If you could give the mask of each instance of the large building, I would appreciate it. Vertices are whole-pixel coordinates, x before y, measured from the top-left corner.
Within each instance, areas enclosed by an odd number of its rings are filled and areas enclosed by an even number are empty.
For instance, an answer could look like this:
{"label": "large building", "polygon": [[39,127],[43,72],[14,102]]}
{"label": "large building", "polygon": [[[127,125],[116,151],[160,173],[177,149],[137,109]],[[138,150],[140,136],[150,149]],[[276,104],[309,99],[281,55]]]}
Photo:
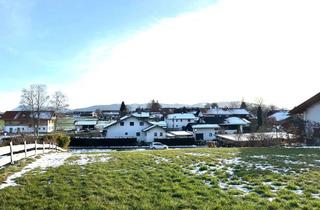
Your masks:
{"label": "large building", "polygon": [[105,137],[108,138],[118,138],[122,139],[131,138],[135,138],[139,141],[142,141],[150,143],[157,139],[166,138],[166,131],[164,128],[166,125],[163,126],[162,123],[150,122],[148,116],[144,114],[135,113],[135,114],[130,115],[120,118],[120,120],[111,123],[107,125],[104,129]]}
{"label": "large building", "polygon": [[[32,133],[34,132],[33,125],[32,113],[29,111],[8,111],[3,114],[3,119],[5,123],[4,127],[4,131],[10,133]],[[54,131],[55,127],[56,116],[54,112],[52,111],[42,111],[41,113],[40,111],[39,133],[49,133]]]}

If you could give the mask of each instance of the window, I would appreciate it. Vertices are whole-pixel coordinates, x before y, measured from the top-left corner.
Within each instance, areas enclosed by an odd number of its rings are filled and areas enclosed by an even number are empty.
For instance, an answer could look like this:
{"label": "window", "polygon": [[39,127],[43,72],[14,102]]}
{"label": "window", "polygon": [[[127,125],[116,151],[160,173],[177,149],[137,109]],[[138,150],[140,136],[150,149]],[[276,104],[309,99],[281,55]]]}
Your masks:
{"label": "window", "polygon": [[120,126],[124,126],[124,122],[120,122]]}
{"label": "window", "polygon": [[144,126],[144,122],[140,122],[140,124],[139,122],[140,126]]}
{"label": "window", "polygon": [[189,120],[188,118],[188,122],[191,122],[190,118]]}
{"label": "window", "polygon": [[157,137],[157,132],[156,133],[155,131],[154,136]]}
{"label": "window", "polygon": [[130,126],[134,126],[134,122],[130,122]]}
{"label": "window", "polygon": [[45,130],[45,127],[41,128],[44,130]]}
{"label": "window", "polygon": [[209,137],[212,137],[212,133],[209,133]]}
{"label": "window", "polygon": [[160,136],[163,136],[163,134],[164,133],[160,132]]}
{"label": "window", "polygon": [[182,118],[180,121],[183,122]]}
{"label": "window", "polygon": [[24,131],[24,128],[21,129]]}
{"label": "window", "polygon": [[137,132],[136,135],[137,137],[140,136],[140,132]]}
{"label": "window", "polygon": [[125,133],[126,137],[128,134],[126,131]]}
{"label": "window", "polygon": [[175,121],[178,122],[178,119]]}

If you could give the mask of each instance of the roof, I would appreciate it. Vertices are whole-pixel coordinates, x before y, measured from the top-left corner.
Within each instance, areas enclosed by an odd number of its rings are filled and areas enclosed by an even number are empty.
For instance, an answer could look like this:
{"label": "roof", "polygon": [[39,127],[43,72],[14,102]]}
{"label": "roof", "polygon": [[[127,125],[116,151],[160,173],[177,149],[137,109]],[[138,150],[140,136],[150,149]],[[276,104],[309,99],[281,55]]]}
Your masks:
{"label": "roof", "polygon": [[238,108],[234,109],[232,109],[228,110],[233,114],[236,115],[250,115],[250,113],[245,109]]}
{"label": "roof", "polygon": [[217,115],[230,115],[233,114],[229,111],[231,110],[219,108],[212,108],[208,110],[206,114]]}
{"label": "roof", "polygon": [[80,121],[75,121],[75,126],[90,125],[96,125],[97,124],[97,120],[78,120]]}
{"label": "roof", "polygon": [[212,129],[219,128],[221,127],[217,124],[196,124],[198,125],[193,125],[192,128],[195,129]]}
{"label": "roof", "polygon": [[174,119],[197,119],[197,118],[194,114],[190,113],[178,113],[174,114],[169,114],[167,117],[167,119],[171,120]]}
{"label": "roof", "polygon": [[287,111],[281,111],[277,112],[269,116],[268,119],[273,119],[278,122],[281,121],[285,120],[290,117],[289,114],[289,112]]}
{"label": "roof", "polygon": [[175,136],[189,136],[194,134],[192,132],[184,131],[170,131],[169,133]]}
{"label": "roof", "polygon": [[250,115],[250,114],[246,109],[236,108],[232,109],[216,108],[211,108],[211,110],[210,108],[206,114],[211,115]]}
{"label": "roof", "polygon": [[167,127],[167,125],[165,121],[161,121],[155,122],[153,121],[149,121],[149,123],[154,125],[158,125],[162,127]]}
{"label": "roof", "polygon": [[155,128],[159,128],[164,130],[164,128],[156,124],[152,125],[142,130],[144,132],[146,132]]}
{"label": "roof", "polygon": [[304,102],[297,106],[288,112],[291,114],[298,114],[303,113],[306,109],[310,107],[316,103],[320,102],[320,91],[319,93],[310,98]]}
{"label": "roof", "polygon": [[246,120],[247,119],[243,119],[236,117],[230,117],[226,119],[225,119],[224,123],[220,124],[223,125],[246,125],[250,124],[250,121]]}
{"label": "roof", "polygon": [[[31,111],[8,111],[3,114],[3,120],[7,121],[11,121],[15,120],[19,121],[24,120],[29,120],[32,118],[31,113]],[[40,116],[39,118],[43,120],[50,120],[54,118],[55,116],[55,112],[53,111],[42,111],[40,112]]]}
{"label": "roof", "polygon": [[141,113],[136,112],[132,114],[134,116],[140,118],[149,118],[150,117],[150,113],[148,112],[139,112]]}
{"label": "roof", "polygon": [[[119,119],[121,120],[115,121],[114,121],[108,124],[108,126],[107,124],[105,128],[107,128],[117,124],[119,122],[121,122],[133,117],[139,119],[140,118],[141,121],[141,118],[139,117],[133,116],[135,115],[127,115],[121,118]],[[151,123],[145,120],[142,121],[145,121],[147,123],[151,124]]]}

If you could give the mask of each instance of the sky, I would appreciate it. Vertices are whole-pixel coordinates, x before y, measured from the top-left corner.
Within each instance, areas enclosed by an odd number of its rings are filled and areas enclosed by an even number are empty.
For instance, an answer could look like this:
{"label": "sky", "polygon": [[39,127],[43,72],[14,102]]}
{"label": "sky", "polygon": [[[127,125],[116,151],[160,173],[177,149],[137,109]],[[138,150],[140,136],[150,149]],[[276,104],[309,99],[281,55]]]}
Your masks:
{"label": "sky", "polygon": [[123,100],[127,103],[144,103],[156,98],[161,103],[185,103],[192,104],[201,102],[242,101],[254,102],[258,98],[263,98],[264,103],[290,109],[319,92],[320,46],[320,2],[316,0],[144,0],[91,1],[80,0],[0,0],[0,111],[13,109],[19,105],[21,90],[32,84],[47,84],[49,94],[57,90],[66,94],[69,99],[70,109],[101,104],[119,103]]}

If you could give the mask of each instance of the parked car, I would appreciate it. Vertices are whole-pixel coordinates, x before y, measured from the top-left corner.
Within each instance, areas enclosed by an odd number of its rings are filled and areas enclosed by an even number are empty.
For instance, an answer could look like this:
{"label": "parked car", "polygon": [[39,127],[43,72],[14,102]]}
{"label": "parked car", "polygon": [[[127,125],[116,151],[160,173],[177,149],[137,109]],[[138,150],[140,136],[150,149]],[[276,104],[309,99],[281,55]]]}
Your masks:
{"label": "parked car", "polygon": [[163,144],[159,142],[154,142],[150,144],[150,149],[168,149],[168,146]]}

